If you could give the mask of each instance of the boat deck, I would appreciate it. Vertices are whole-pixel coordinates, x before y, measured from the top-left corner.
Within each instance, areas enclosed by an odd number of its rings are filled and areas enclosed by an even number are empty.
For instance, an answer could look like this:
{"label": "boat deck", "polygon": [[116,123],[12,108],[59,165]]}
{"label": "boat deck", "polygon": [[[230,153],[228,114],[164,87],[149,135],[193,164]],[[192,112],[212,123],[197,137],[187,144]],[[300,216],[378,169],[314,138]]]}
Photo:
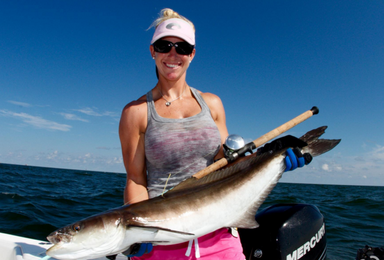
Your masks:
{"label": "boat deck", "polygon": [[[46,257],[45,251],[53,245],[46,241],[37,240],[18,236],[2,233],[0,233],[0,259],[7,260],[39,260]],[[116,260],[127,260],[127,257],[120,254],[117,256]],[[105,257],[97,258],[97,260],[109,260]],[[49,258],[49,260],[54,260],[57,258]]]}

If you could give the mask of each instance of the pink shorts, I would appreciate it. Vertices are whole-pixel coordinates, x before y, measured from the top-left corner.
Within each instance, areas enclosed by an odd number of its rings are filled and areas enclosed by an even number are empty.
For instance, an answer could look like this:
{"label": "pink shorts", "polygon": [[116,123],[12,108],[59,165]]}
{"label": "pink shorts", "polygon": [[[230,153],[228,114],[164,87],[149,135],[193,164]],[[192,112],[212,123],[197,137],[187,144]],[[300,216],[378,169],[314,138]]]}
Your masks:
{"label": "pink shorts", "polygon": [[223,228],[198,238],[198,243],[200,258],[196,258],[195,251],[195,243],[192,244],[191,252],[189,256],[185,256],[188,249],[188,242],[174,245],[160,246],[154,246],[151,252],[140,257],[132,257],[131,260],[177,260],[181,259],[186,260],[193,260],[197,259],[204,260],[220,260],[224,259],[239,260],[244,260],[245,258],[239,237],[233,237],[227,228]]}

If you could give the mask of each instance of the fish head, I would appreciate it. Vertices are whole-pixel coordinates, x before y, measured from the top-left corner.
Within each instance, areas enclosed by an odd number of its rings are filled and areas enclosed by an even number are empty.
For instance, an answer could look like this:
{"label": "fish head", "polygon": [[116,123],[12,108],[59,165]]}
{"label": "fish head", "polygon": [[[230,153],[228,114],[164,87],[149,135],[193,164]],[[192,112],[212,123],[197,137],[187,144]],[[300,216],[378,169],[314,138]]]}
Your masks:
{"label": "fish head", "polygon": [[122,224],[120,216],[116,214],[103,214],[90,217],[66,226],[51,233],[47,238],[54,245],[47,250],[46,254],[57,259],[91,259],[114,254],[123,251],[125,247],[122,248],[125,234],[125,229]]}

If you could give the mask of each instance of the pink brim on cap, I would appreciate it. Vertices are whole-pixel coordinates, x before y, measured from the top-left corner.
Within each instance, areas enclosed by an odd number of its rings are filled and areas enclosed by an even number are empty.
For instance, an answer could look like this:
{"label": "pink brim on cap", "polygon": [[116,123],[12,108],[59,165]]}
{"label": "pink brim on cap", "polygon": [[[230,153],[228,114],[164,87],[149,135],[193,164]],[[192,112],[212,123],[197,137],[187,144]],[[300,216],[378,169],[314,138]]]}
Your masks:
{"label": "pink brim on cap", "polygon": [[190,44],[195,46],[195,35],[194,31],[192,27],[189,23],[182,19],[176,18],[172,18],[167,20],[166,20],[157,26],[157,27],[153,36],[151,43],[152,44],[159,39],[160,39],[167,36],[171,36],[178,37],[184,40]]}

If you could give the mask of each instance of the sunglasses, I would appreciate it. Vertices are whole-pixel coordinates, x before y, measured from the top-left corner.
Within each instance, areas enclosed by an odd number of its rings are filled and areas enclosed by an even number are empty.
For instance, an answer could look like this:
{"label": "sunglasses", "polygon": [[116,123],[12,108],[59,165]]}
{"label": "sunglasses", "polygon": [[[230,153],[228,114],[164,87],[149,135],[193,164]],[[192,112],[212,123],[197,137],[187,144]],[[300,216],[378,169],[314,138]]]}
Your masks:
{"label": "sunglasses", "polygon": [[175,47],[176,52],[181,55],[189,55],[193,52],[194,46],[195,45],[190,45],[189,43],[185,42],[178,42],[174,43],[169,41],[163,40],[157,40],[157,41],[153,43],[154,50],[157,52],[162,53],[167,53],[171,51],[172,47]]}

